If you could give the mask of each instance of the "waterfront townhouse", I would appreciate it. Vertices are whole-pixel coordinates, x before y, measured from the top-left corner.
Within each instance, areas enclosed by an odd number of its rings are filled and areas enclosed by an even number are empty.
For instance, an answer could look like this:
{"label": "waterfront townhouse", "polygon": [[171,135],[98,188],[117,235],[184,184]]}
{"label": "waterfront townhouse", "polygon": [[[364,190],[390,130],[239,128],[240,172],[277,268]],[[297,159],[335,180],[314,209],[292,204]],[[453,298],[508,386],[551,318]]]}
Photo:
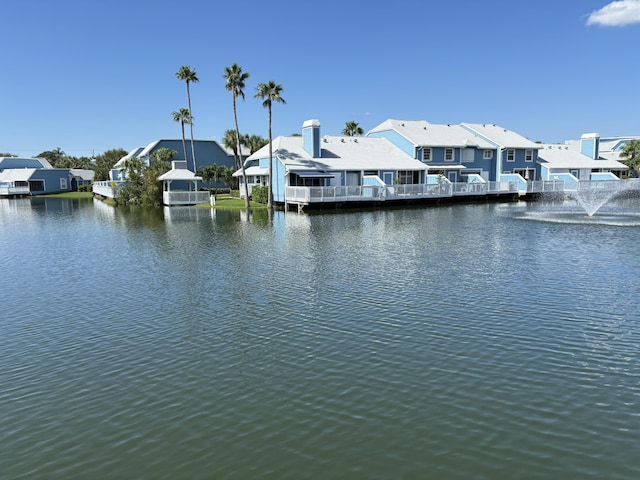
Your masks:
{"label": "waterfront townhouse", "polygon": [[491,144],[495,150],[495,176],[497,180],[515,178],[520,177],[529,183],[540,179],[540,167],[538,163],[538,155],[541,145],[530,140],[515,132],[494,124],[480,124],[462,123],[461,126],[470,132],[479,136]]}
{"label": "waterfront townhouse", "polygon": [[495,144],[488,141],[481,136],[459,125],[450,125],[434,124],[423,121],[413,121],[389,119],[367,132],[367,137],[386,138],[412,157],[423,162],[428,168],[430,181],[436,181],[441,175],[451,182],[466,182],[478,177],[486,181],[496,180],[495,160],[497,156]]}
{"label": "waterfront townhouse", "polygon": [[[427,166],[385,138],[338,136],[321,136],[319,120],[308,120],[303,123],[302,136],[280,136],[273,140],[273,198],[275,203],[305,205],[316,202],[331,203],[378,201],[389,201],[402,193],[410,195],[411,186],[426,186]],[[248,157],[245,163],[248,187],[267,185],[269,164],[269,146],[267,145]],[[242,173],[239,169],[235,174],[242,183]],[[244,191],[241,183],[240,192]]]}
{"label": "waterfront townhouse", "polygon": [[46,159],[40,158],[0,157],[0,196],[13,196],[46,194],[73,191],[77,190],[79,185],[90,183],[93,176],[93,171],[89,170],[62,168],[53,168]]}

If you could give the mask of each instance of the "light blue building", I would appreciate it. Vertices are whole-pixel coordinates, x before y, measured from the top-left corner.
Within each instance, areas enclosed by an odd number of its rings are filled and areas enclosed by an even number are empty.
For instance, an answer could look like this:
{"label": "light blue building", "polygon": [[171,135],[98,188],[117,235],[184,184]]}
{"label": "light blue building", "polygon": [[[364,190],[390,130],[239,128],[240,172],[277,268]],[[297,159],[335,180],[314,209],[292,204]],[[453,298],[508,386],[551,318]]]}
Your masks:
{"label": "light blue building", "polygon": [[428,168],[430,181],[436,181],[441,174],[450,182],[465,182],[478,177],[486,181],[496,180],[495,160],[497,156],[497,146],[479,135],[459,125],[450,125],[434,124],[423,121],[413,121],[389,119],[367,132],[367,137],[386,138],[412,157],[423,162]]}
{"label": "light blue building", "polygon": [[[395,195],[398,190],[406,191],[408,185],[426,185],[427,166],[404,151],[385,138],[338,136],[321,136],[319,120],[309,120],[304,122],[301,136],[280,136],[273,140],[273,199],[276,204],[298,203],[303,204],[316,202],[337,203],[348,201],[388,201],[387,193]],[[269,146],[266,145],[245,160],[245,170],[250,196],[252,187],[267,185],[269,166]],[[242,173],[239,169],[234,175],[239,178],[241,195],[243,195]]]}
{"label": "light blue building", "polygon": [[77,190],[78,186],[91,180],[93,171],[63,168],[64,169],[53,168],[46,159],[38,158],[0,157],[0,196],[36,195],[65,192]]}

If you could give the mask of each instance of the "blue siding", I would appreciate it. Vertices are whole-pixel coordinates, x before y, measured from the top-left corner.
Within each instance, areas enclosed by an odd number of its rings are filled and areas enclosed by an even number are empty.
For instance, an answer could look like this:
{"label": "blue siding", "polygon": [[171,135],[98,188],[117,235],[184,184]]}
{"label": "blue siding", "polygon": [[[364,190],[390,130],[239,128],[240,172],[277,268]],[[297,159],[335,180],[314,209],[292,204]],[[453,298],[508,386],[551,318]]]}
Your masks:
{"label": "blue siding", "polygon": [[[281,161],[276,157],[274,159],[272,169],[273,177],[272,186],[273,202],[285,203],[285,168]],[[268,168],[268,163],[266,165]]]}
{"label": "blue siding", "polygon": [[[29,179],[29,182],[43,180],[45,189],[44,191],[32,192],[35,194],[44,194],[66,192],[71,190],[70,174],[68,169],[39,169],[34,172]],[[64,185],[61,185],[61,180],[64,180]]]}
{"label": "blue siding", "polygon": [[413,158],[416,158],[416,154],[413,143],[408,140],[404,137],[395,131],[391,130],[369,133],[367,136],[371,137],[382,138],[386,138],[403,151]]}
{"label": "blue siding", "polygon": [[[224,149],[215,141],[194,140],[194,147],[196,158],[196,169],[215,164],[219,166],[234,167],[234,159],[232,155],[228,155]],[[173,160],[184,160],[184,152],[181,139],[165,139],[159,141],[150,153],[152,153],[162,148],[168,148],[177,152]],[[190,140],[186,140],[187,160],[187,169],[193,170],[193,161],[191,151],[191,144]]]}
{"label": "blue siding", "polygon": [[320,126],[315,126],[304,127],[302,131],[303,141],[303,147],[308,154],[315,158],[320,158]]}

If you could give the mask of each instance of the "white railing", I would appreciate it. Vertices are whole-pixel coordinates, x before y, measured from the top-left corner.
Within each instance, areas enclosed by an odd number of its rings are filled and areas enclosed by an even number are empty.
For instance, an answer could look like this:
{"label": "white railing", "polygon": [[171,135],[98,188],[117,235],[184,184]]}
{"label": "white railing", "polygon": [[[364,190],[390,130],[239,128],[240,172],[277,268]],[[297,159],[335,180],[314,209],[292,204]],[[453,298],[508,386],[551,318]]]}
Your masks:
{"label": "white railing", "polygon": [[0,196],[26,195],[30,195],[30,190],[28,186],[14,186],[10,184],[2,184],[0,187]]}
{"label": "white railing", "polygon": [[111,181],[98,181],[93,183],[92,192],[101,196],[111,198],[117,198],[121,184]]}
{"label": "white railing", "polygon": [[204,203],[208,203],[210,200],[210,193],[207,191],[163,191],[163,204],[168,206],[177,205],[194,205]]}

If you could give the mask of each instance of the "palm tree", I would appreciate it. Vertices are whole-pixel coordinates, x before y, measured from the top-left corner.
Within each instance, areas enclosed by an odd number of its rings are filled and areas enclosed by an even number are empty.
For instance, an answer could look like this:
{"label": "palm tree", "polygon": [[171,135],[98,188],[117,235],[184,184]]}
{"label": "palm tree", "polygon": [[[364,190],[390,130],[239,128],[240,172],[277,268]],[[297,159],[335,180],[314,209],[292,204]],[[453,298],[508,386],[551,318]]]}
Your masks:
{"label": "palm tree", "polygon": [[262,106],[268,109],[268,130],[269,152],[268,193],[268,200],[267,204],[268,208],[273,208],[273,202],[272,182],[273,174],[273,157],[272,134],[272,103],[275,102],[286,104],[286,102],[281,95],[283,89],[282,85],[277,84],[271,79],[268,83],[261,83],[256,87],[257,92],[254,98],[260,98],[264,100]]}
{"label": "palm tree", "polygon": [[269,141],[265,139],[258,135],[245,135],[243,140],[243,144],[248,148],[251,154],[255,153],[258,150],[269,143]]}
{"label": "palm tree", "polygon": [[192,70],[190,66],[181,66],[176,75],[178,79],[186,82],[187,91],[188,99],[189,123],[190,127],[190,134],[192,155],[193,161],[193,171],[196,172],[196,161],[194,145],[193,140],[193,120],[191,104],[190,97],[190,83],[195,83],[199,82],[195,69]]}
{"label": "palm tree", "polygon": [[180,122],[181,126],[182,134],[182,141],[184,154],[185,162],[187,161],[187,152],[186,147],[184,125],[187,124],[191,124],[190,117],[189,109],[185,108],[178,109],[180,110],[172,112],[174,122]]}
{"label": "palm tree", "polygon": [[625,162],[629,167],[636,168],[640,167],[640,140],[633,139],[626,142],[622,149],[620,153],[620,157],[626,159]]}
{"label": "palm tree", "polygon": [[224,147],[227,149],[232,151],[234,156],[234,162],[236,170],[240,169],[240,165],[238,159],[238,143],[236,134],[236,130],[230,129],[225,131],[222,141]]}
{"label": "palm tree", "polygon": [[344,130],[342,132],[343,135],[349,136],[362,135],[365,131],[360,127],[358,123],[354,121],[349,121],[347,122],[346,122]]}
{"label": "palm tree", "polygon": [[245,81],[249,78],[249,74],[245,72],[243,74],[241,67],[235,63],[229,67],[225,67],[225,72],[223,76],[226,82],[226,89],[232,92],[234,117],[236,134],[237,151],[240,156],[240,164],[242,171],[242,176],[244,185],[245,201],[245,207],[248,209],[250,205],[249,201],[248,188],[245,168],[241,156],[240,137],[237,117],[236,98],[240,97],[244,98]]}

